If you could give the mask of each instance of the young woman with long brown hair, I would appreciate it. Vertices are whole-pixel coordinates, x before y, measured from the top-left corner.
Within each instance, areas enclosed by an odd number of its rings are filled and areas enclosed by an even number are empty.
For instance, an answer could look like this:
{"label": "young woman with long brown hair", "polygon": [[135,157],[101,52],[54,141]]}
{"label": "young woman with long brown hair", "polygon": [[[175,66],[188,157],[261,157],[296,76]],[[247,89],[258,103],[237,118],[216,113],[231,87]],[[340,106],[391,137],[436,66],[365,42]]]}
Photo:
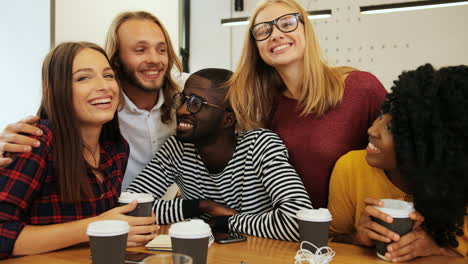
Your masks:
{"label": "young woman with long brown hair", "polygon": [[331,171],[336,160],[348,151],[364,147],[367,142],[366,130],[377,116],[379,108],[384,99],[386,92],[381,83],[371,74],[348,67],[333,67],[327,64],[323,58],[311,23],[305,10],[293,0],[267,0],[258,6],[251,18],[240,61],[233,77],[230,81],[231,88],[228,95],[237,117],[239,128],[248,130],[259,127],[268,127],[279,135],[288,148],[291,162],[303,180],[314,207],[326,207],[328,195],[328,184]]}
{"label": "young woman with long brown hair", "polygon": [[95,44],[84,42],[70,42],[61,44],[51,51],[44,61],[42,73],[42,102],[38,112],[41,119],[38,125],[44,134],[35,138],[41,142],[40,147],[12,157],[12,163],[0,170],[0,252],[0,259],[16,255],[36,254],[51,251],[87,241],[86,228],[90,222],[107,219],[119,219],[127,221],[130,226],[128,245],[139,245],[153,238],[155,235],[147,235],[158,228],[154,223],[154,217],[132,217],[123,215],[136,207],[135,203],[116,208],[124,174],[128,160],[129,148],[127,143],[120,133],[116,113],[121,100],[121,93],[108,59],[104,50]]}

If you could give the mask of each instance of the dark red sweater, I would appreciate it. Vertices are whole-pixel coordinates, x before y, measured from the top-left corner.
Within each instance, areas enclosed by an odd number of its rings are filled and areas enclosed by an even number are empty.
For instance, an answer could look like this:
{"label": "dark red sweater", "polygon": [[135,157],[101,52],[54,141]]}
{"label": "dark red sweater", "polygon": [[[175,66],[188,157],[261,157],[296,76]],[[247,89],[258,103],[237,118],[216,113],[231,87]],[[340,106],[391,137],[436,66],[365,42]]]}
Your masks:
{"label": "dark red sweater", "polygon": [[350,151],[364,148],[368,142],[367,130],[378,115],[386,94],[386,90],[377,78],[370,73],[357,71],[349,74],[345,81],[345,88],[342,102],[323,116],[317,119],[315,115],[300,116],[297,107],[297,101],[280,95],[271,116],[270,129],[277,133],[284,142],[288,149],[291,163],[295,168],[302,179],[310,197],[314,208],[327,207],[329,179],[334,165],[338,158]]}

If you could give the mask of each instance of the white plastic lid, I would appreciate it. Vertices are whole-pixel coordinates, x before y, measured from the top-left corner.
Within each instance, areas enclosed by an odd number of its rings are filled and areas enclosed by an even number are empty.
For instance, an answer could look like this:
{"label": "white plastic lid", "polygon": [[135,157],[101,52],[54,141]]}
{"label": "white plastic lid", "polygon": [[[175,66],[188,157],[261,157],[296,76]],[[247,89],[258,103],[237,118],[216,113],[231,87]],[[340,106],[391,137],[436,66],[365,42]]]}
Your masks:
{"label": "white plastic lid", "polygon": [[382,199],[380,200],[384,202],[384,207],[382,207],[374,206],[374,207],[387,214],[395,218],[404,218],[409,217],[410,213],[415,211],[413,204],[414,203],[399,200],[391,199]]}
{"label": "white plastic lid", "polygon": [[210,226],[202,220],[195,219],[185,222],[181,222],[172,224],[169,230],[169,235],[172,237],[192,239],[196,239],[200,238],[209,237],[212,235]]}
{"label": "white plastic lid", "polygon": [[137,200],[138,203],[154,202],[154,198],[151,194],[143,193],[138,193],[122,192],[118,200],[119,203],[130,203],[134,200]]}
{"label": "white plastic lid", "polygon": [[129,226],[127,222],[126,221],[116,220],[105,220],[101,221],[96,221],[89,224],[86,232],[88,236],[104,237],[111,236],[115,236],[125,234],[129,232]]}
{"label": "white plastic lid", "polygon": [[332,220],[332,216],[327,208],[320,208],[318,209],[302,209],[297,212],[296,215],[297,218],[304,221],[327,222]]}

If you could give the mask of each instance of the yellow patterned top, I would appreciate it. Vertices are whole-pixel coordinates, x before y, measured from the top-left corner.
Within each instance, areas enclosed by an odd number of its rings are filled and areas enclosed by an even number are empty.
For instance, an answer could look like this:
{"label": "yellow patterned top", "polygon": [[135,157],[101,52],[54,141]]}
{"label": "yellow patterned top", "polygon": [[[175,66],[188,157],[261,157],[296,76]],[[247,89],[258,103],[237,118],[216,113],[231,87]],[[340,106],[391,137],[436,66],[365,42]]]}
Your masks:
{"label": "yellow patterned top", "polygon": [[[330,182],[329,202],[328,206],[333,218],[330,229],[331,235],[344,234],[350,234],[354,233],[359,222],[361,213],[365,206],[363,201],[365,197],[369,197],[381,199],[389,198],[390,199],[405,198],[406,194],[395,186],[387,177],[383,170],[371,166],[366,162],[366,150],[349,152],[338,160],[333,171]],[[465,216],[464,233],[463,237],[457,237],[459,245],[455,250],[466,257],[468,254],[468,216]]]}

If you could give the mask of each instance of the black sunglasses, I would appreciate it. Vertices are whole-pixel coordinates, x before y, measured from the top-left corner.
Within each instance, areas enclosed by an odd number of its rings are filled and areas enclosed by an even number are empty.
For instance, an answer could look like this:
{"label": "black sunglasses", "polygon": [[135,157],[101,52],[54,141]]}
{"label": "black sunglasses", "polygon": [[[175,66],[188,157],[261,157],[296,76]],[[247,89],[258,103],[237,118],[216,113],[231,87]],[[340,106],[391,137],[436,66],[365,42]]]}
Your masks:
{"label": "black sunglasses", "polygon": [[187,96],[182,93],[176,93],[173,97],[173,108],[177,109],[183,105],[185,102],[187,105],[187,109],[188,109],[190,113],[195,114],[199,112],[204,105],[208,105],[217,108],[225,110],[227,108],[213,104],[209,103],[201,97],[196,95]]}
{"label": "black sunglasses", "polygon": [[273,20],[269,21],[262,22],[252,26],[250,30],[253,37],[256,41],[262,41],[268,38],[272,34],[273,30],[273,25],[275,25],[280,31],[284,33],[288,33],[293,31],[297,29],[299,21],[303,22],[301,15],[298,13],[289,13],[291,14],[286,14],[279,17]]}

